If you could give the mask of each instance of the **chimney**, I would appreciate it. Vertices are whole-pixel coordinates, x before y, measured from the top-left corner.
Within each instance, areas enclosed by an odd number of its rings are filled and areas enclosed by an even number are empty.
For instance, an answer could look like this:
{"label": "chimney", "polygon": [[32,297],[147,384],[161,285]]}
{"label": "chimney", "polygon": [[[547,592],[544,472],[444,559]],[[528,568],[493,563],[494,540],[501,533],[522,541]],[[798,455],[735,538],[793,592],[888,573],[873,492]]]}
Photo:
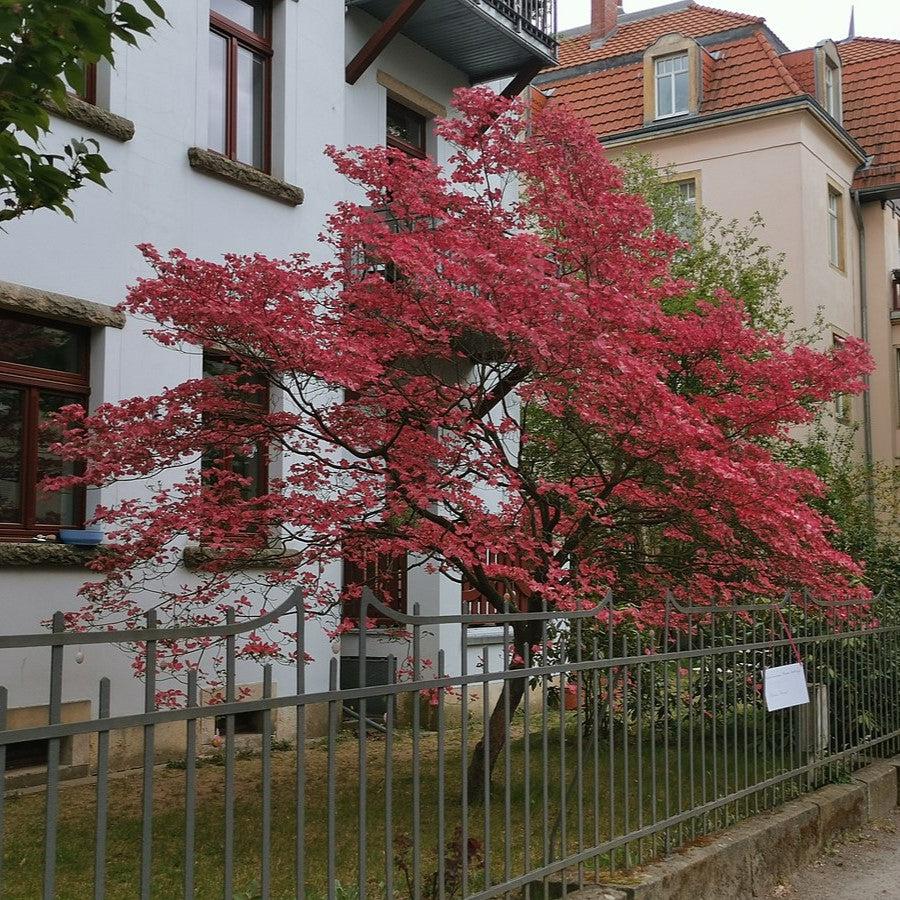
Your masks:
{"label": "chimney", "polygon": [[591,36],[592,44],[603,43],[616,28],[618,17],[623,13],[622,0],[591,0],[592,4],[591,11]]}

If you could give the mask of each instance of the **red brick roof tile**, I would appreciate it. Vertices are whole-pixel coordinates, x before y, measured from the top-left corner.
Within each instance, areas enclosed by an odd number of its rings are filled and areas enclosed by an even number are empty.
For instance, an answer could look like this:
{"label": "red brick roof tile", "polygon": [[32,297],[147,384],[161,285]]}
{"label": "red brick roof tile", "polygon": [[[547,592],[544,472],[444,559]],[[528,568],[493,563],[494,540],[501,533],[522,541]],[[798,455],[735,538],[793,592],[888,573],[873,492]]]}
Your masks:
{"label": "red brick roof tile", "polygon": [[[720,58],[705,54],[703,112],[723,111],[803,94],[804,92],[781,61],[771,44],[762,33],[757,32],[749,37],[712,46],[706,49]],[[545,85],[551,91],[554,103],[564,103],[574,112],[589,122],[598,135],[605,136],[640,128],[643,124],[643,63],[633,63]]]}
{"label": "red brick roof tile", "polygon": [[872,165],[857,178],[856,187],[871,188],[900,184],[900,42],[881,39],[860,38],[842,42],[838,46],[843,65],[843,91],[844,125],[873,159]]}
{"label": "red brick roof tile", "polygon": [[589,33],[561,41],[559,51],[559,67],[570,67],[632,53],[641,53],[663,35],[675,32],[694,37],[700,37],[753,24],[763,24],[763,19],[743,14],[724,11],[692,3],[688,8],[667,14],[640,19],[624,23],[599,47],[591,49],[591,37]]}
{"label": "red brick roof tile", "polygon": [[815,52],[813,48],[808,48],[803,50],[782,54],[780,58],[783,63],[803,90],[814,97],[816,92],[815,59]]}

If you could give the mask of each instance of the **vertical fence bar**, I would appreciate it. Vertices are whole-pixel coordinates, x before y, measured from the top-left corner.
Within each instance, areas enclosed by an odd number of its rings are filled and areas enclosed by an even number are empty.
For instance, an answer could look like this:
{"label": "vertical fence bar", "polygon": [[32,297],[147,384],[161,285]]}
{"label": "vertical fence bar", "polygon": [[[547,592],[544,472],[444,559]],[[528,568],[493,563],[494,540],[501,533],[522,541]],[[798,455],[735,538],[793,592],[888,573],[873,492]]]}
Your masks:
{"label": "vertical fence bar", "polygon": [[[184,875],[184,893],[186,900],[191,900],[194,894],[197,781],[197,735],[198,719],[191,718],[186,721],[185,805]],[[198,674],[196,668],[188,670],[187,681],[187,708],[198,708]]]}
{"label": "vertical fence bar", "polygon": [[[420,900],[421,892],[421,767],[420,749],[421,711],[418,692],[414,689],[411,693],[412,702],[413,753],[412,766],[412,818],[413,840],[413,900]],[[413,606],[413,614],[415,618],[413,629],[413,681],[416,686],[421,680],[421,626],[418,621],[420,614],[420,605],[417,601]]]}
{"label": "vertical fence bar", "polygon": [[491,811],[490,806],[491,784],[490,759],[491,747],[490,724],[490,686],[489,682],[490,664],[490,647],[485,645],[482,655],[482,669],[484,677],[482,691],[482,731],[483,825],[484,881],[485,890],[489,889],[491,882],[491,836],[490,825]]}
{"label": "vertical fence bar", "polygon": [[[541,675],[542,695],[541,728],[542,767],[542,827],[543,849],[543,865],[549,865],[551,856],[549,814],[549,678],[546,669],[549,665],[549,651],[547,613],[547,602],[542,597],[542,611],[545,615],[541,618],[541,665],[545,670]],[[549,897],[549,882],[545,875],[542,883],[544,900]]]}
{"label": "vertical fence bar", "polygon": [[[359,699],[358,737],[357,746],[358,751],[357,762],[358,812],[357,836],[358,848],[358,867],[357,890],[359,900],[366,900],[367,811],[367,704],[365,696]],[[367,591],[364,590],[360,602],[358,629],[358,670],[360,687],[367,688],[367,621],[369,609]]]}
{"label": "vertical fence bar", "polygon": [[[5,787],[6,767],[6,745],[2,744],[0,748],[0,897],[3,893],[4,878],[5,824],[5,797],[6,791]],[[0,686],[0,732],[5,731],[7,726],[8,692],[6,686]]]}
{"label": "vertical fence bar", "polygon": [[[59,806],[59,793],[60,738],[52,738],[48,740],[47,763],[47,779],[45,825],[43,887],[44,897],[49,900],[55,895],[55,877],[57,850],[57,833]],[[61,717],[61,706],[63,667],[63,644],[53,644],[51,649],[49,712],[49,724],[59,724]],[[64,615],[57,611],[52,618],[52,630],[56,635],[64,630]]]}
{"label": "vertical fence bar", "polygon": [[[437,783],[438,869],[438,900],[445,900],[446,864],[445,780],[446,776],[445,754],[444,689],[442,685],[438,688],[437,701]],[[438,650],[438,679],[443,680],[445,676],[445,652],[442,648]],[[465,848],[461,848],[461,852],[465,853]]]}
{"label": "vertical fence bar", "polygon": [[[94,900],[101,900],[105,895],[107,841],[109,742],[109,729],[97,729],[97,768],[94,878]],[[105,677],[99,681],[98,720],[107,719],[110,714],[110,679]]]}
{"label": "vertical fence bar", "polygon": [[338,659],[333,655],[329,664],[329,688],[330,698],[328,704],[327,773],[326,778],[327,804],[327,892],[328,900],[333,900],[337,897],[336,854],[336,749],[338,722],[340,710],[340,700],[336,697],[338,689]]}
{"label": "vertical fence bar", "polygon": [[[234,891],[234,884],[235,808],[235,720],[233,712],[225,715],[225,729],[224,816],[224,892],[225,898],[232,898]],[[225,702],[230,705],[236,701],[236,656],[234,635],[227,635],[226,640],[226,667]],[[235,610],[229,607],[226,611],[226,622],[229,626],[235,623]]]}
{"label": "vertical fence bar", "polygon": [[[511,874],[511,782],[510,778],[511,758],[511,738],[510,733],[511,707],[509,694],[513,682],[507,678],[502,685],[502,696],[504,720],[504,871],[504,881],[510,880]],[[503,632],[502,669],[505,674],[509,674],[512,664],[510,650],[510,638],[509,623],[503,622]]]}
{"label": "vertical fence bar", "polygon": [[[143,732],[142,837],[140,887],[142,900],[149,900],[151,893],[153,822],[153,806],[155,747],[155,726],[151,723],[144,726]],[[155,639],[145,642],[145,688],[144,707],[146,714],[155,711],[156,698],[157,643]],[[158,625],[156,610],[152,609],[146,613],[146,627],[154,631]]]}
{"label": "vertical fence bar", "polygon": [[523,738],[523,794],[524,798],[523,817],[523,873],[531,872],[531,756],[530,752],[531,736],[531,686],[527,675],[531,667],[531,648],[527,639],[523,643],[522,656],[523,676],[526,680],[523,698],[524,733]]}
{"label": "vertical fence bar", "polygon": [[[268,705],[263,708],[262,717],[261,778],[262,783],[261,814],[261,852],[260,893],[262,900],[268,900],[271,889],[271,857],[272,777],[272,709]],[[268,663],[263,669],[263,683],[262,696],[264,700],[270,700],[272,696],[272,667]]]}
{"label": "vertical fence bar", "polygon": [[468,765],[469,687],[466,680],[468,676],[468,623],[462,622],[460,630],[460,641],[461,677],[462,681],[460,742],[461,750],[461,830],[460,839],[462,851],[461,868],[461,892],[463,897],[467,896],[469,883],[468,836]]}
{"label": "vertical fence bar", "polygon": [[305,797],[306,775],[305,763],[306,759],[306,705],[302,701],[305,691],[305,669],[306,665],[305,650],[305,609],[302,601],[298,600],[295,614],[296,627],[295,691],[298,702],[295,708],[295,838],[294,854],[296,894],[300,897],[306,897],[305,879]]}
{"label": "vertical fence bar", "polygon": [[[629,699],[628,684],[630,675],[628,666],[623,665],[621,678],[622,692],[622,786],[623,837],[630,833],[630,777],[629,754],[629,710],[628,705]],[[630,850],[630,844],[626,842],[623,846],[624,865],[626,869],[631,867]],[[623,634],[622,641],[622,658],[628,658],[627,638]]]}
{"label": "vertical fence bar", "polygon": [[[387,695],[387,705],[385,725],[385,781],[384,794],[385,802],[384,813],[385,835],[385,898],[393,897],[393,877],[394,867],[393,844],[393,767],[395,715],[397,696],[394,692]],[[388,685],[393,686],[396,682],[396,658],[390,654],[387,658],[388,672]]]}
{"label": "vertical fence bar", "polygon": [[[576,661],[579,666],[576,676],[576,779],[577,788],[576,799],[578,853],[583,853],[585,840],[584,825],[583,734],[583,705],[584,701],[583,678],[580,666],[583,660],[582,649],[583,636],[581,618],[575,621]],[[584,863],[579,860],[578,869],[578,883],[580,889],[584,887]]]}

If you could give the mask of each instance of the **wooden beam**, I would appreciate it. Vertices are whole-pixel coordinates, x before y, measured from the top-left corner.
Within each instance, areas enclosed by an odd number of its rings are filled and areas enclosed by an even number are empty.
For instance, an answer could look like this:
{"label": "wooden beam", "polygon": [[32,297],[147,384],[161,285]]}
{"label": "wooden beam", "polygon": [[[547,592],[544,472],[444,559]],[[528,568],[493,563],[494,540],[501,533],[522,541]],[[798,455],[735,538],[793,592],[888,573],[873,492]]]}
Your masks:
{"label": "wooden beam", "polygon": [[346,67],[345,79],[348,84],[355,84],[416,11],[422,6],[425,0],[400,0],[394,10],[370,38]]}
{"label": "wooden beam", "polygon": [[544,67],[543,63],[535,61],[520,70],[502,92],[502,96],[511,99],[516,97],[525,89]]}

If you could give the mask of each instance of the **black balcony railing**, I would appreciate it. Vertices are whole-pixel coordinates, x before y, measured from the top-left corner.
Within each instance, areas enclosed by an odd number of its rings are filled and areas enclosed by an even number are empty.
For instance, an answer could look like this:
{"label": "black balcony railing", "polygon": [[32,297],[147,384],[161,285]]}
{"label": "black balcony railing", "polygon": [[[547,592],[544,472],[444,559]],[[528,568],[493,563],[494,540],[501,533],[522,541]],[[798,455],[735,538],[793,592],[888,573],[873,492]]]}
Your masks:
{"label": "black balcony railing", "polygon": [[553,49],[556,45],[557,21],[557,0],[487,0],[488,4],[512,20],[516,26]]}

